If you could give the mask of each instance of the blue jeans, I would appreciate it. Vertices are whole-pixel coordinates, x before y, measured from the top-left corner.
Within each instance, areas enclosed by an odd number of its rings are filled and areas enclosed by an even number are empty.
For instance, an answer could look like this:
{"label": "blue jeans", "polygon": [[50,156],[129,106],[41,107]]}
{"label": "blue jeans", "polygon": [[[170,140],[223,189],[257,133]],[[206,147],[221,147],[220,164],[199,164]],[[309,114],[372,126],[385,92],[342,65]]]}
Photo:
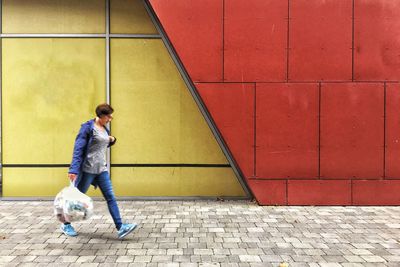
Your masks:
{"label": "blue jeans", "polygon": [[95,179],[104,197],[107,202],[108,208],[113,220],[116,227],[119,230],[122,224],[122,222],[119,210],[113,190],[109,174],[107,171],[105,171],[99,174],[92,174],[83,172],[80,182],[77,186],[78,190],[83,193],[87,192],[91,184]]}

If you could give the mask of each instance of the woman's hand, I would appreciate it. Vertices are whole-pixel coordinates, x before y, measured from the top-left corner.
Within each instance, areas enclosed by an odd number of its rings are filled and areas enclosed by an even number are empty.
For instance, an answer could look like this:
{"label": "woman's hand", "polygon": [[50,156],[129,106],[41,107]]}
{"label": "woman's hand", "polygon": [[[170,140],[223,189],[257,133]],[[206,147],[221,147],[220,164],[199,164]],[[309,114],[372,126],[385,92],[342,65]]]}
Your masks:
{"label": "woman's hand", "polygon": [[72,173],[68,173],[68,177],[72,183],[73,182],[76,180],[77,176],[77,175]]}
{"label": "woman's hand", "polygon": [[115,137],[111,136],[109,136],[109,139],[112,144],[115,140]]}

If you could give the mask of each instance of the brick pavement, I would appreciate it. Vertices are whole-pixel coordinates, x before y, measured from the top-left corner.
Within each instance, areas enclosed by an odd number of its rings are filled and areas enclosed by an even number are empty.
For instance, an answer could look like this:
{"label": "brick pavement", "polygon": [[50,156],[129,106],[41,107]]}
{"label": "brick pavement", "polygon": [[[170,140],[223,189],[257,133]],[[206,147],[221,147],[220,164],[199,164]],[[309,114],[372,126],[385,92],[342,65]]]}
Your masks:
{"label": "brick pavement", "polygon": [[77,238],[65,237],[59,230],[59,225],[52,214],[52,201],[0,201],[0,266],[114,266],[233,266],[279,266],[279,262],[286,262],[291,266],[400,266],[400,207],[260,207],[253,202],[244,201],[119,201],[121,212],[125,221],[140,223],[140,227],[123,241],[116,239],[116,232],[104,201],[95,201],[95,215],[88,221],[73,224],[80,234]]}

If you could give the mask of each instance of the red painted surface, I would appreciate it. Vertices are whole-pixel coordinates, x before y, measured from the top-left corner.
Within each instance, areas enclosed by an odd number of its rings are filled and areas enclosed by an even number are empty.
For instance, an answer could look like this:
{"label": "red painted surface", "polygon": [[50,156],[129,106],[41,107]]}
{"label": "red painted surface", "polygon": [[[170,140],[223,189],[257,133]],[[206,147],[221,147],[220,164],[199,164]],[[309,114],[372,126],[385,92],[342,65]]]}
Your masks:
{"label": "red painted surface", "polygon": [[225,50],[224,59],[225,80],[238,82],[249,81],[281,81],[285,80],[286,74],[286,59],[288,2],[280,0],[229,0],[225,2],[225,25],[224,46]]}
{"label": "red painted surface", "polygon": [[174,47],[177,51],[187,70],[193,81],[222,81],[223,59],[222,55],[223,49],[223,0],[204,0],[200,1],[196,0],[151,0],[152,5]]}
{"label": "red painted surface", "polygon": [[383,84],[366,83],[332,83],[330,84],[322,84],[321,91],[321,137],[320,160],[320,169],[321,177],[327,179],[344,178],[342,179],[357,178],[380,178],[383,176],[384,116],[384,88]]}
{"label": "red painted surface", "polygon": [[400,180],[354,180],[353,183],[353,205],[399,205],[400,201]]}
{"label": "red painted surface", "polygon": [[340,203],[343,205],[351,205],[351,180],[289,180],[288,183],[288,205],[334,205]]}
{"label": "red painted surface", "polygon": [[260,205],[287,205],[287,195],[286,191],[287,185],[287,180],[256,180],[252,179],[247,182],[251,188],[254,195]]}
{"label": "red painted surface", "polygon": [[352,0],[327,0],[323,1],[319,0],[298,0],[289,2],[291,6],[290,13],[290,39],[289,72],[289,79],[297,81],[332,80],[352,80],[352,74]]}
{"label": "red painted surface", "polygon": [[256,84],[256,127],[257,131],[256,140],[256,176],[263,178],[318,178],[318,140],[319,130],[318,123],[319,101],[319,87],[317,83],[311,84],[304,83],[298,84],[272,83]]}
{"label": "red painted surface", "polygon": [[385,177],[389,179],[400,179],[400,84],[390,84],[390,83],[386,85],[386,151],[385,155],[386,159],[386,164]]}
{"label": "red painted surface", "polygon": [[393,80],[398,81],[400,74],[400,38],[400,0],[355,0],[355,21],[354,25],[355,31],[354,35],[355,49],[354,61],[355,69],[355,80]]}
{"label": "red painted surface", "polygon": [[[292,1],[270,0],[150,0],[180,58],[194,81],[221,83],[197,84],[199,92],[245,176],[254,195],[261,205],[339,205],[400,204],[399,192],[400,182],[400,58],[400,0],[300,0]],[[316,100],[315,89],[308,84],[300,85],[295,81],[308,82],[322,81],[321,97]],[[256,98],[257,117],[254,125],[254,98]],[[258,142],[257,157],[254,157],[254,139]],[[386,100],[384,96],[384,83],[386,79],[394,83],[386,83]],[[256,96],[253,85],[257,83]],[[251,84],[242,84],[243,80]],[[222,82],[239,82],[238,84]]]}
{"label": "red painted surface", "polygon": [[230,149],[244,174],[247,178],[254,176],[254,89],[254,84],[196,84],[197,88],[211,115],[223,137]]}

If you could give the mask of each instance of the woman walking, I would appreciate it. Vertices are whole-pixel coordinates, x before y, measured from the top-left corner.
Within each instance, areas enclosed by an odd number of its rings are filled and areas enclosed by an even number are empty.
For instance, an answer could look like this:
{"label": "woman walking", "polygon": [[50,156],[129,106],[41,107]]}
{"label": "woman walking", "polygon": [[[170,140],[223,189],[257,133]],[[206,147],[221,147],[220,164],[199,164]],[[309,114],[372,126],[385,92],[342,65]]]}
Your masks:
{"label": "woman walking", "polygon": [[[86,193],[90,185],[96,186],[95,188],[99,187],[104,197],[107,202],[108,208],[118,232],[118,237],[122,238],[134,230],[138,226],[135,224],[124,224],[122,222],[118,206],[113,190],[106,162],[106,151],[108,147],[115,144],[116,138],[110,135],[109,131],[106,126],[113,118],[112,114],[114,110],[109,104],[101,104],[95,108],[96,118],[83,123],[77,136],[75,142],[72,162],[69,169],[68,177],[82,193]],[[61,225],[61,229],[63,233],[69,236],[77,236],[77,233],[70,223],[71,222],[67,222]]]}

